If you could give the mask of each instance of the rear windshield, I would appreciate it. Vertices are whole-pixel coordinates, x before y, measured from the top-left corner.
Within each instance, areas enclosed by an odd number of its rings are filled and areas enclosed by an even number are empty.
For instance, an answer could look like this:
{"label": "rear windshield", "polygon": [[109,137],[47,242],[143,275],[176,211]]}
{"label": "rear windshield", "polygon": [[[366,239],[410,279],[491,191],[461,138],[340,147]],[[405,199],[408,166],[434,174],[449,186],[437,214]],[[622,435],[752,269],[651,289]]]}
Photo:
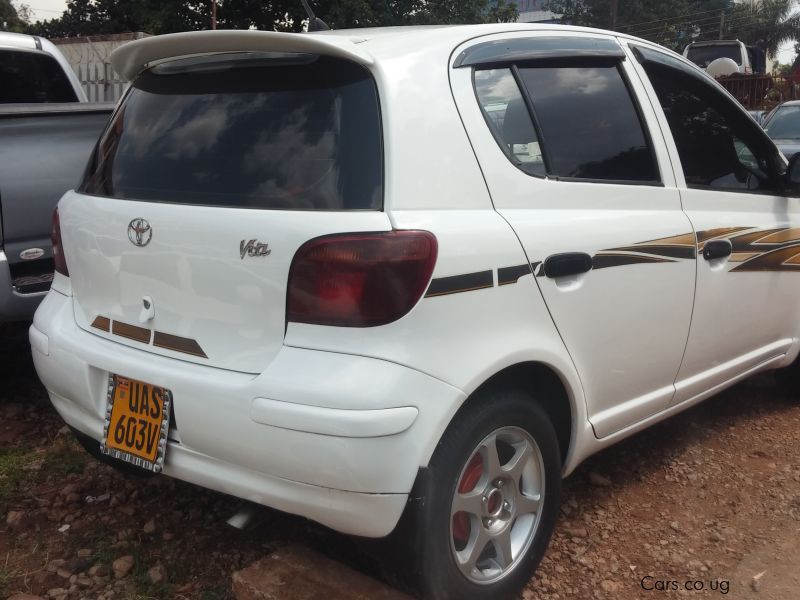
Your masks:
{"label": "rear windshield", "polygon": [[41,52],[0,49],[0,104],[9,103],[49,103],[78,102],[77,96],[62,68],[52,56]]}
{"label": "rear windshield", "polygon": [[719,58],[730,58],[741,67],[743,60],[740,44],[716,44],[705,46],[694,46],[689,48],[688,54],[687,58],[700,67],[705,68],[713,61]]}
{"label": "rear windshield", "polygon": [[382,141],[378,100],[374,81],[365,69],[349,61],[313,55],[222,55],[169,62],[146,71],[136,79],[97,146],[81,189],[84,193],[126,199],[187,204],[294,210],[380,210],[382,203]]}

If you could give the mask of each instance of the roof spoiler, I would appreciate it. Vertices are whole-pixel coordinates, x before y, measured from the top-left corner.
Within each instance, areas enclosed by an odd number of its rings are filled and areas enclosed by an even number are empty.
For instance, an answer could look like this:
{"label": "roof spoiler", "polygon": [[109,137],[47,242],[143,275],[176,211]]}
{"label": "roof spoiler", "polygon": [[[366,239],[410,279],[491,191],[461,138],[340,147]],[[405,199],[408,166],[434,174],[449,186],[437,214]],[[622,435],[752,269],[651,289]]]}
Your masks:
{"label": "roof spoiler", "polygon": [[326,35],[316,35],[248,30],[215,30],[213,31],[187,32],[150,37],[126,43],[112,53],[111,61],[114,68],[125,80],[131,80],[153,63],[167,59],[196,55],[229,52],[287,52],[310,53],[349,59],[366,66],[373,64],[373,57],[346,37]]}

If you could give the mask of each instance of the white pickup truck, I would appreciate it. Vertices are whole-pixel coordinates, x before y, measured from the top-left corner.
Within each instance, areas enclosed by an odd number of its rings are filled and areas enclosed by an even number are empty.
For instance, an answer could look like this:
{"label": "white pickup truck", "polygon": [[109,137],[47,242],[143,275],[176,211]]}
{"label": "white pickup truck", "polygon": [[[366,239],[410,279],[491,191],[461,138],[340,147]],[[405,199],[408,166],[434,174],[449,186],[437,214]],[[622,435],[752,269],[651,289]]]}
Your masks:
{"label": "white pickup truck", "polygon": [[757,372],[793,366],[800,349],[800,164],[786,161],[768,137],[728,93],[690,61],[649,42],[609,32],[568,27],[500,24],[441,28],[401,28],[294,34],[253,31],[219,31],[178,34],[132,42],[114,53],[114,67],[133,82],[98,144],[81,186],[62,197],[53,224],[56,278],[29,331],[35,365],[55,407],[87,447],[107,460],[169,475],[284,510],[359,536],[404,535],[418,593],[431,599],[510,598],[527,582],[545,551],[558,514],[561,481],[586,457]]}

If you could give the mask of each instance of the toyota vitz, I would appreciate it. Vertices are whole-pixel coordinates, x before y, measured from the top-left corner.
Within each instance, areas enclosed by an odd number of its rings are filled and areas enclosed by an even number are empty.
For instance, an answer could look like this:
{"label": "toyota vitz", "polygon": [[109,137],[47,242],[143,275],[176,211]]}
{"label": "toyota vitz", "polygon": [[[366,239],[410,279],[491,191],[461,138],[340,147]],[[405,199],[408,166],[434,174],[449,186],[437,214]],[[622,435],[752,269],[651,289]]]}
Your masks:
{"label": "toyota vitz", "polygon": [[546,548],[558,512],[560,481],[588,456],[755,373],[792,365],[800,348],[800,211],[795,193],[800,174],[733,98],[692,63],[651,43],[613,33],[570,27],[502,25],[296,33],[217,31],[169,35],[129,43],[113,54],[114,67],[133,82],[98,142],[80,188],[64,195],[52,220],[56,278],[29,331],[34,361],[56,409],[88,448],[121,466],[154,471],[307,517],[348,534],[370,537],[405,531],[420,594],[431,599],[513,597],[530,577]]}

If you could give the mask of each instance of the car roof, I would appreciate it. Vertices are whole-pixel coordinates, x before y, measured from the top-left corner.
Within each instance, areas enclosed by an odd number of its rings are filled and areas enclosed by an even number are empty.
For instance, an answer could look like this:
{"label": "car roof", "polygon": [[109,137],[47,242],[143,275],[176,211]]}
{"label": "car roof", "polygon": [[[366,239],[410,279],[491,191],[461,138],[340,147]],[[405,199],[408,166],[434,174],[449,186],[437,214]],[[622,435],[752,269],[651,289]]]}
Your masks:
{"label": "car roof", "polygon": [[739,40],[735,39],[733,40],[712,40],[697,42],[693,42],[687,45],[691,47],[708,46],[723,45],[738,44],[743,43]]}
{"label": "car roof", "polygon": [[555,24],[497,23],[473,25],[410,26],[340,30],[306,33],[293,33],[253,30],[225,30],[186,32],[156,36],[130,42],[117,49],[111,58],[114,69],[129,81],[146,68],[161,61],[186,56],[222,52],[303,52],[324,54],[349,59],[368,66],[381,59],[417,53],[421,50],[434,47],[451,51],[464,42],[490,34],[532,32],[550,32],[567,36],[586,33],[606,35],[632,40],[648,45],[653,43],[616,32]]}
{"label": "car roof", "polygon": [[37,49],[36,37],[23,34],[8,32],[4,32],[0,31],[0,48],[29,49]]}

